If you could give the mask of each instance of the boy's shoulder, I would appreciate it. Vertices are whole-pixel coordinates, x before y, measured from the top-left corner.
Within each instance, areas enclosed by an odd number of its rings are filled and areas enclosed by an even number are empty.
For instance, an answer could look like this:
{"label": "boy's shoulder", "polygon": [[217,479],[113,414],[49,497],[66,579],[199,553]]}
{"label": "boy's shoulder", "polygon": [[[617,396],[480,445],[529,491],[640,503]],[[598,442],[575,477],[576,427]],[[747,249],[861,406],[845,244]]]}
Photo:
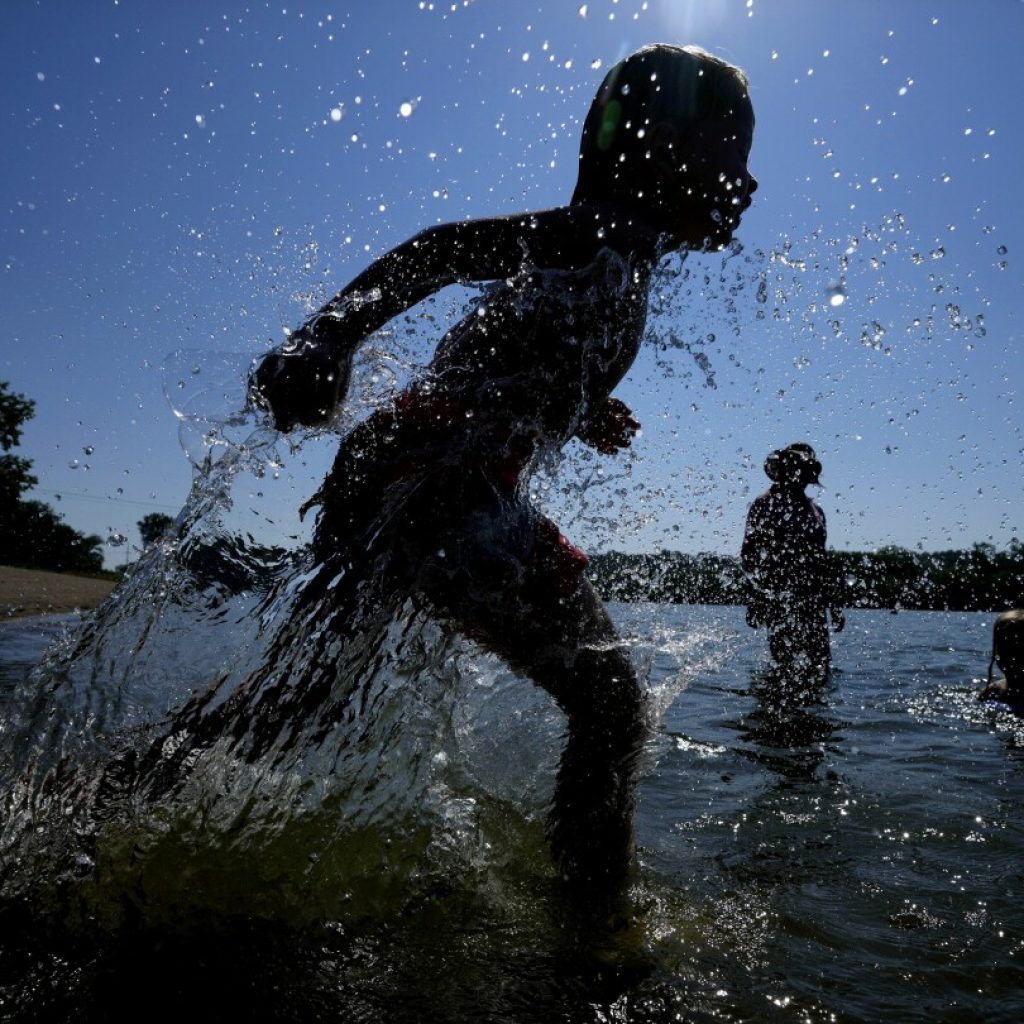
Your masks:
{"label": "boy's shoulder", "polygon": [[602,249],[611,249],[624,254],[634,252],[653,254],[658,248],[660,233],[641,213],[622,204],[606,203],[577,202],[568,205],[544,210],[517,217],[528,235],[535,232],[542,236],[556,237],[559,244],[583,257],[593,256]]}
{"label": "boy's shoulder", "polygon": [[581,270],[592,265],[602,251],[610,250],[626,258],[638,257],[652,264],[659,254],[659,233],[643,218],[624,206],[609,204],[572,203],[561,207],[449,223],[426,229],[399,248],[408,255],[451,263],[454,254],[464,276],[473,279],[510,277],[522,268],[522,262],[543,269]]}

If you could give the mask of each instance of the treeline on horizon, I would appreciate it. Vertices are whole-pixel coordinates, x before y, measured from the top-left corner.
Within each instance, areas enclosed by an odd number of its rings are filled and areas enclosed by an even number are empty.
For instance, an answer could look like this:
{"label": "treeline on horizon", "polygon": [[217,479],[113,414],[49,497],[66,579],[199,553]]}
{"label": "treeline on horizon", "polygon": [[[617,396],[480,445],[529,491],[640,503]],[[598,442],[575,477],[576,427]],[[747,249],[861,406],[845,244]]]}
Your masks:
{"label": "treeline on horizon", "polygon": [[[1024,606],[1024,543],[1014,538],[1003,551],[988,543],[975,543],[968,549],[921,553],[890,545],[871,552],[829,551],[829,557],[836,573],[837,592],[844,607],[928,610],[998,611]],[[664,550],[651,554],[602,553],[591,556],[587,574],[602,597],[610,601],[742,605],[746,603],[747,585],[738,557],[705,553],[694,555]]]}
{"label": "treeline on horizon", "polygon": [[38,484],[38,480],[32,473],[32,461],[12,452],[20,445],[24,426],[35,414],[35,402],[22,394],[11,391],[8,381],[0,380],[0,564],[46,570],[103,574],[102,538],[94,534],[86,535],[74,529],[49,505],[43,502],[24,498],[25,494]]}

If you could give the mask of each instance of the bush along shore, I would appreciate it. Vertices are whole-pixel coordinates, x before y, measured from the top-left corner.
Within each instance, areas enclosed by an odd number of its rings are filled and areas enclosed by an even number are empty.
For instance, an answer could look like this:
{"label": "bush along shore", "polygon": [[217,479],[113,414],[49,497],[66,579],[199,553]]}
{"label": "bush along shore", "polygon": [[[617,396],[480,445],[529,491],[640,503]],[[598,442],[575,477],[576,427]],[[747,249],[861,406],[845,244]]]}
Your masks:
{"label": "bush along shore", "polygon": [[[871,552],[830,551],[837,582],[836,594],[844,607],[932,610],[994,611],[1024,606],[1024,544],[1014,538],[1003,551],[988,543],[976,543],[969,549],[922,553],[890,545]],[[632,602],[746,604],[747,585],[737,557],[713,554],[687,554],[665,550],[652,554],[602,553],[591,556],[588,575],[605,600]]]}

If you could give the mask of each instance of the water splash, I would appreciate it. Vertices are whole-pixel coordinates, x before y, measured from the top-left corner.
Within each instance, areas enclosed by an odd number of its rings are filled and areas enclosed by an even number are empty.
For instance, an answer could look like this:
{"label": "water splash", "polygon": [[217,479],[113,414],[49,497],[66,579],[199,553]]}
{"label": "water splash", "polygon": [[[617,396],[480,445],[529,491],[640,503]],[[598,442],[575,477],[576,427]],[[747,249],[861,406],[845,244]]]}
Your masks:
{"label": "water splash", "polygon": [[[362,913],[425,869],[442,874],[486,867],[492,829],[519,831],[532,851],[544,850],[542,826],[565,721],[550,699],[424,614],[416,603],[376,585],[377,573],[366,573],[356,589],[343,567],[316,565],[307,548],[270,548],[233,529],[229,518],[242,475],[262,475],[280,465],[276,437],[245,404],[245,379],[236,356],[212,357],[181,350],[164,363],[166,391],[196,473],[193,488],[171,535],[149,549],[116,593],[34,672],[4,733],[0,851],[6,870],[0,890],[6,900],[26,899],[80,928],[117,928],[131,918],[161,923],[203,912],[260,915],[296,923]],[[368,345],[347,415],[397,389],[413,368],[404,358],[400,323]],[[609,257],[598,270],[626,287],[628,269]],[[487,291],[474,302],[485,311],[494,298]],[[618,344],[611,330],[595,344]],[[596,301],[582,288],[573,302]]]}

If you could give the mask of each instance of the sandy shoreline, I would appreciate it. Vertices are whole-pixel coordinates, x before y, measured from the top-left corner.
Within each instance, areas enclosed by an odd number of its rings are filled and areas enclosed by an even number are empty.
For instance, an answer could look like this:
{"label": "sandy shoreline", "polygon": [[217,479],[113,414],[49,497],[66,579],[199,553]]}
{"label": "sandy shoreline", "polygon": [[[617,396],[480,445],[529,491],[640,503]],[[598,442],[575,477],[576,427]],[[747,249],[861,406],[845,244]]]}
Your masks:
{"label": "sandy shoreline", "polygon": [[99,605],[115,586],[114,581],[90,578],[67,574],[0,566],[0,620],[91,609]]}

